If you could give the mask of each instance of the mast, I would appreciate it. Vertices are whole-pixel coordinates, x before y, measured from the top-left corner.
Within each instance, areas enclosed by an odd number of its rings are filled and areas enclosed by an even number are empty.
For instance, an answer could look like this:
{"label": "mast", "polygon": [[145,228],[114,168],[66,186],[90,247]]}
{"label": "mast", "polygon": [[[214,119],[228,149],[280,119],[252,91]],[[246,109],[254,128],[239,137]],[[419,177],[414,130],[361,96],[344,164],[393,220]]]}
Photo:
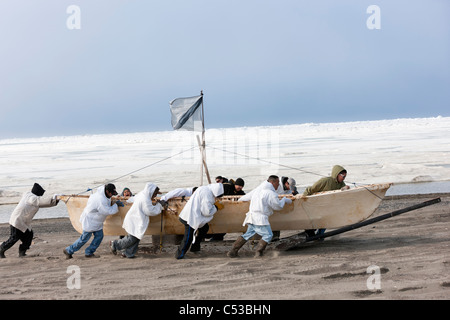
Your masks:
{"label": "mast", "polygon": [[206,162],[206,150],[205,135],[204,114],[203,92],[201,89],[202,103],[201,115],[202,123],[202,138],[201,143],[199,137],[197,134],[197,138],[201,155],[202,156],[201,171],[200,186],[203,185],[203,172],[205,172],[209,184],[211,184],[211,181],[208,168]]}

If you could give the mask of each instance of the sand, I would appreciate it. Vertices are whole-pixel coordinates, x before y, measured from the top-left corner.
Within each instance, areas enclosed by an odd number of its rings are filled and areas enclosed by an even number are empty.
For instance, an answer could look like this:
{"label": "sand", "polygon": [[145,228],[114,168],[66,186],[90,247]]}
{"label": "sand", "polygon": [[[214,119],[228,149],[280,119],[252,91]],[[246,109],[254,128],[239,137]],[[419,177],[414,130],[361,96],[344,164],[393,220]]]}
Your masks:
{"label": "sand", "polygon": [[[1,280],[0,285],[0,299],[22,300],[45,299],[143,299],[188,300],[214,299],[223,300],[243,300],[270,299],[274,300],[325,299],[450,299],[450,194],[428,195],[393,196],[384,199],[374,216],[441,196],[441,203],[420,209],[362,228],[328,238],[321,242],[308,243],[297,249],[281,253],[269,247],[264,257],[254,259],[251,243],[247,243],[240,251],[240,257],[232,259],[225,256],[238,234],[227,234],[223,242],[203,242],[201,253],[188,253],[184,260],[174,259],[175,244],[166,243],[161,251],[153,252],[152,237],[148,236],[143,239],[135,259],[125,259],[110,253],[108,242],[116,237],[106,236],[97,252],[99,258],[85,258],[83,249],[74,255],[74,259],[66,260],[62,250],[77,239],[79,235],[72,227],[68,218],[42,219],[32,221],[35,239],[25,258],[18,258],[18,244],[6,252],[7,259],[0,259]],[[9,224],[1,224],[0,229],[1,242],[9,237]],[[292,231],[282,231],[281,237],[292,235]],[[372,273],[370,266],[378,273]],[[79,282],[74,281],[79,274]]]}

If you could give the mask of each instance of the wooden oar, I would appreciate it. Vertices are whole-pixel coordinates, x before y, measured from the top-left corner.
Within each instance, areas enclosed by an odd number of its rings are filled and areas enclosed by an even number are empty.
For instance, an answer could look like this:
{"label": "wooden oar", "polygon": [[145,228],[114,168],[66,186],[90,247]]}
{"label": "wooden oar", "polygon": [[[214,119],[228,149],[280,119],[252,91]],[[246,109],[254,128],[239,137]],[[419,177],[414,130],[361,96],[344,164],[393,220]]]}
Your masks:
{"label": "wooden oar", "polygon": [[349,231],[368,225],[408,212],[414,210],[441,202],[441,198],[437,198],[418,204],[402,209],[397,210],[390,213],[385,214],[357,223],[347,226],[328,232],[322,234],[309,237],[303,232],[299,234],[289,237],[278,240],[280,243],[274,248],[280,251],[284,251],[292,249],[301,245],[304,243],[309,242],[320,239],[322,239]]}

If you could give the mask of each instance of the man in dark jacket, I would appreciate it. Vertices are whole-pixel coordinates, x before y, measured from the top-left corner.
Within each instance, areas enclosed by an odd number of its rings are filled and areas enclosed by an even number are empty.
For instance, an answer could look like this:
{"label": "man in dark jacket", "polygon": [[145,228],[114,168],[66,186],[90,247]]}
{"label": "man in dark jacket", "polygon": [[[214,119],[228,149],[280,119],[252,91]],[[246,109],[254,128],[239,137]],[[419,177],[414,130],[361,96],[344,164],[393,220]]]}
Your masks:
{"label": "man in dark jacket", "polygon": [[[337,190],[346,190],[350,188],[344,182],[347,172],[345,168],[339,165],[335,165],[332,169],[331,176],[322,178],[320,179],[311,186],[307,187],[302,195],[307,196],[312,195],[319,192]],[[315,235],[315,229],[309,229],[305,231],[309,237]],[[319,229],[316,234],[323,234],[325,231],[325,229]]]}
{"label": "man in dark jacket", "polygon": [[233,184],[233,180],[223,183],[224,189],[224,195],[245,195],[245,193],[243,190],[243,188],[245,183],[243,179],[241,178],[237,178],[236,181],[235,180]]}
{"label": "man in dark jacket", "polygon": [[339,189],[344,190],[349,188],[344,182],[347,172],[345,168],[339,165],[335,165],[332,169],[331,176],[322,178],[317,181],[313,185],[306,188],[303,194],[305,196],[311,195],[318,192],[326,191],[339,190]]}

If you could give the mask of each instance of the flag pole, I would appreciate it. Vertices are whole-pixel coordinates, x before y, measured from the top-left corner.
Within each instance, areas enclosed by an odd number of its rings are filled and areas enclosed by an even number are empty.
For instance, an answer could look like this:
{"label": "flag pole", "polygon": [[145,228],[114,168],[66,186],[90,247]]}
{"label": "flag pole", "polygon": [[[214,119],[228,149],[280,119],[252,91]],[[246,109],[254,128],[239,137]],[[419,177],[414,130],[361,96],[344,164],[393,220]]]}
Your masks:
{"label": "flag pole", "polygon": [[[203,169],[204,169],[209,184],[211,184],[211,181],[208,168],[206,162],[206,153],[205,134],[204,115],[203,91],[204,90],[201,90],[202,102],[202,133],[201,152],[202,157],[201,174],[201,185],[203,185]],[[200,146],[200,141],[199,144]]]}

